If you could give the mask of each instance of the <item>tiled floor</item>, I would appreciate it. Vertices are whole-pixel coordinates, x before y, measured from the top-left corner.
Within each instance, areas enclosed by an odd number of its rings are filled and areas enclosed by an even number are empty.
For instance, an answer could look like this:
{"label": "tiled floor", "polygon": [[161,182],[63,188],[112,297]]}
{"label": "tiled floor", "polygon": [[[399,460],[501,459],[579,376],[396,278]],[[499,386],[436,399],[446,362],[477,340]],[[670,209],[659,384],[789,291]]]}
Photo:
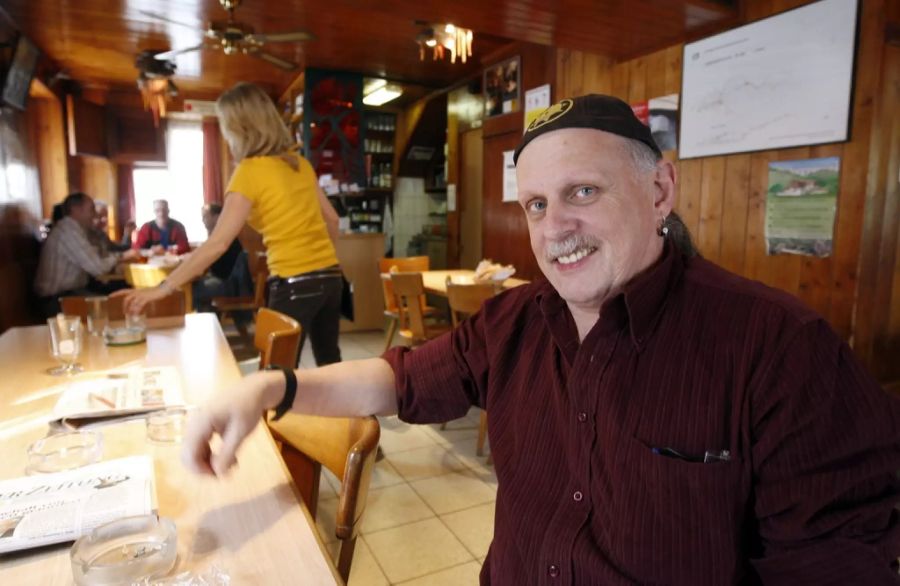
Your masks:
{"label": "tiled floor", "polygon": [[[393,417],[381,419],[381,446],[386,457],[376,464],[360,535],[357,542],[349,585],[356,586],[399,584],[421,586],[461,586],[478,583],[478,574],[492,538],[497,483],[493,468],[485,465],[485,458],[475,457],[475,447],[480,413],[474,408],[465,418],[449,423],[445,431],[437,425],[410,426]],[[337,555],[338,545],[333,532],[339,482],[331,473],[323,473],[317,517],[320,533],[333,555]],[[384,341],[382,332],[342,334],[340,343],[344,360],[362,359],[380,355]],[[301,368],[315,366],[308,343],[301,356]]]}

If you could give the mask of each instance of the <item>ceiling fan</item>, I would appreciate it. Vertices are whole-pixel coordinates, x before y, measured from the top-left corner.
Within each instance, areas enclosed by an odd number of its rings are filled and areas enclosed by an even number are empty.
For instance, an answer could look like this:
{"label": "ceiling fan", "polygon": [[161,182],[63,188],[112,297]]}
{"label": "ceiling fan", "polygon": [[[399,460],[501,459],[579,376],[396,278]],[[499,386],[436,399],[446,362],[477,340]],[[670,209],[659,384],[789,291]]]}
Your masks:
{"label": "ceiling fan", "polygon": [[[300,42],[315,39],[313,35],[305,30],[279,33],[255,33],[250,26],[240,23],[234,19],[234,12],[243,0],[219,0],[220,5],[229,13],[227,21],[211,21],[204,32],[204,40],[198,45],[154,54],[154,58],[161,61],[170,61],[178,55],[204,49],[222,50],[226,55],[243,54],[258,58],[288,71],[296,69],[299,65],[267,52],[262,48],[268,43],[291,42]],[[139,12],[156,19],[187,27],[194,28],[161,15],[145,11]]]}

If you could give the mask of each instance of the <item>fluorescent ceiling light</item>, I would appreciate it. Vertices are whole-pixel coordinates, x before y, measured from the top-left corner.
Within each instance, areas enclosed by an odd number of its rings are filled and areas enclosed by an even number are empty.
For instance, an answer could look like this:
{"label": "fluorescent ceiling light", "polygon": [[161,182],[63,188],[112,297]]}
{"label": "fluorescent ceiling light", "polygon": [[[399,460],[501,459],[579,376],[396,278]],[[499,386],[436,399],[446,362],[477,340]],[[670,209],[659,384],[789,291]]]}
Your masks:
{"label": "fluorescent ceiling light", "polygon": [[380,106],[402,95],[402,89],[400,86],[392,84],[386,84],[367,95],[363,97],[363,103],[370,106]]}
{"label": "fluorescent ceiling light", "polygon": [[380,78],[367,78],[364,80],[363,95],[368,95],[379,89],[383,87],[387,84],[387,80]]}

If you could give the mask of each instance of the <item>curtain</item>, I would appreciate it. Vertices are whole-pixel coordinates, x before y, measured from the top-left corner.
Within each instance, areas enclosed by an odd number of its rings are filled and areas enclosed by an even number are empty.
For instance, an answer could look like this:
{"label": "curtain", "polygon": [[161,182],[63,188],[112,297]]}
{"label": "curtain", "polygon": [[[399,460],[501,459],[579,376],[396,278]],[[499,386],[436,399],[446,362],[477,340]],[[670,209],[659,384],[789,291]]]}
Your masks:
{"label": "curtain", "polygon": [[136,221],[136,213],[135,194],[133,176],[133,165],[129,164],[120,164],[117,166],[118,184],[117,219],[116,225],[117,233],[117,238],[121,240],[123,227],[130,220]]}
{"label": "curtain", "polygon": [[202,122],[203,138],[203,181],[204,203],[223,203],[223,195],[219,125],[217,119],[207,118]]}

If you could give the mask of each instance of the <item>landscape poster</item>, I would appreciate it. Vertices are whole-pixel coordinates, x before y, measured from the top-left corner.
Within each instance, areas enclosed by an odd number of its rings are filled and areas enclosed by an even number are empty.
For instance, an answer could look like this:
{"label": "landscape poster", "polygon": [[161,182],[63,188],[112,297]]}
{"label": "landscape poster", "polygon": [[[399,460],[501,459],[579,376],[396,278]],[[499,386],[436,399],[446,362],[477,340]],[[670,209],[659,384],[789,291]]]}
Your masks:
{"label": "landscape poster", "polygon": [[766,231],[767,254],[796,254],[823,257],[831,256],[839,181],[840,157],[774,162],[769,164],[765,227]]}

